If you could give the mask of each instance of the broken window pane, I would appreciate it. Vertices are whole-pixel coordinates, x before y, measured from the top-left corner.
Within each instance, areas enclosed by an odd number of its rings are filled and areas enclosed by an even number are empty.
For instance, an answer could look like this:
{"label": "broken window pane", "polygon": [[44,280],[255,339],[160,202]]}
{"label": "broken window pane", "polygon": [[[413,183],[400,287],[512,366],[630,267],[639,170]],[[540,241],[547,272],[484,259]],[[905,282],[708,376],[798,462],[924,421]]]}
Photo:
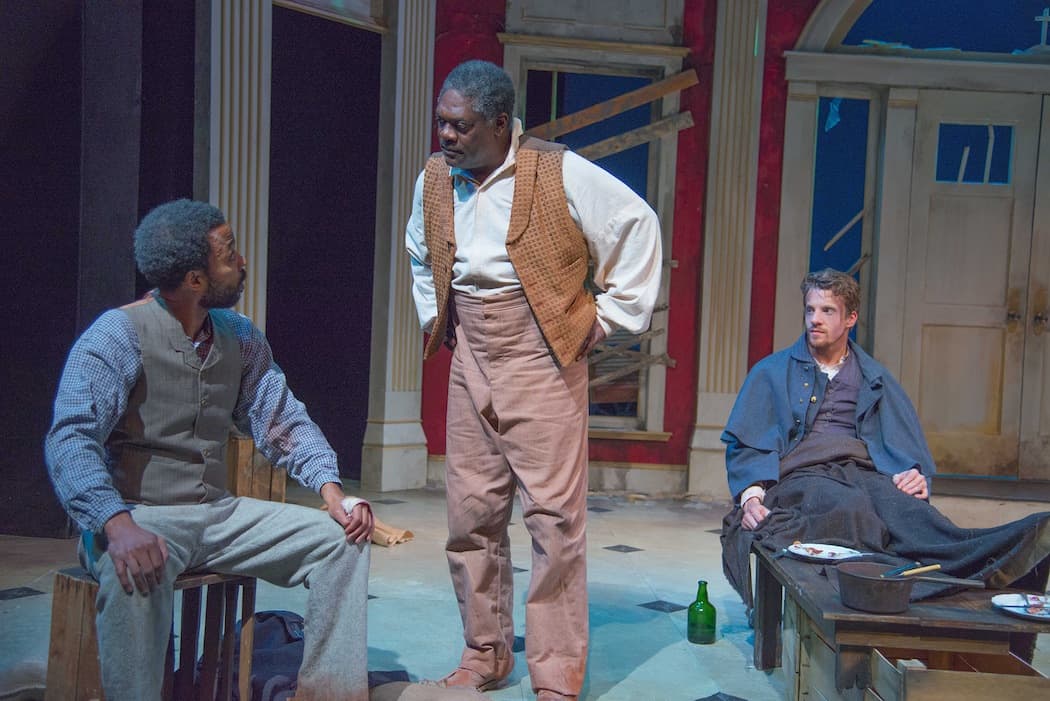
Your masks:
{"label": "broken window pane", "polygon": [[1010,180],[1013,127],[1008,125],[990,125],[941,123],[938,132],[936,178],[937,182],[949,182],[979,184],[1008,184]]}

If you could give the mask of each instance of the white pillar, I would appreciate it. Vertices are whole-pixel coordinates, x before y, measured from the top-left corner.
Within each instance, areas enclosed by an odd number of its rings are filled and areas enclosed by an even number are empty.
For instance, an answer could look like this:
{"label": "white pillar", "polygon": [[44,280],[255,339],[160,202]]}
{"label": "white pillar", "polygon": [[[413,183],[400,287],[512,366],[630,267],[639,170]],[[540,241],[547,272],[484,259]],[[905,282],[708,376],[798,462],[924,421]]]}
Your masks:
{"label": "white pillar", "polygon": [[435,28],[436,0],[407,0],[388,4],[387,26],[392,29],[383,38],[383,70],[381,94],[376,234],[372,323],[369,414],[362,453],[362,488],[384,491],[423,487],[426,483],[427,451],[421,420],[422,338],[411,294],[411,275],[403,241],[405,228],[410,214],[414,182],[430,151],[432,122],[433,51]]}
{"label": "white pillar", "polygon": [[269,187],[272,8],[270,0],[214,0],[211,5],[211,67],[208,199],[222,210],[233,227],[240,251],[248,262],[245,294],[235,308],[250,318],[261,329],[265,329],[266,311]]}
{"label": "white pillar", "polygon": [[809,270],[810,251],[812,234],[812,207],[814,191],[816,140],[819,100],[817,84],[808,82],[793,81],[789,83],[786,113],[778,249],[774,333],[774,348],[779,349],[791,344],[800,336],[803,326],[800,284]]}
{"label": "white pillar", "polygon": [[878,216],[879,225],[876,248],[877,272],[873,331],[875,357],[896,377],[901,377],[904,330],[903,326],[905,299],[904,294],[908,255],[910,206],[919,91],[911,88],[891,88],[888,93],[882,170],[883,176]]}
{"label": "white pillar", "polygon": [[690,449],[688,491],[718,498],[728,496],[724,464],[724,448],[719,438],[746,372],[749,336],[751,273],[755,211],[766,0],[723,0],[718,4],[709,159],[709,185],[706,204],[704,266],[700,327],[699,382],[696,423]]}

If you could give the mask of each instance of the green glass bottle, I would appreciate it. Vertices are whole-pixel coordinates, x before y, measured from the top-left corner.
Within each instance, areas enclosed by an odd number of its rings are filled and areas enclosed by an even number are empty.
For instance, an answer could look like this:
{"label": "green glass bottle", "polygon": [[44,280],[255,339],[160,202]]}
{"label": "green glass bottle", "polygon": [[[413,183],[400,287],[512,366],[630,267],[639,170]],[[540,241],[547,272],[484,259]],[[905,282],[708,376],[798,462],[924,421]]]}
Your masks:
{"label": "green glass bottle", "polygon": [[703,580],[699,580],[696,600],[689,607],[687,613],[687,637],[690,642],[697,644],[710,644],[715,642],[716,636],[716,608],[708,601],[707,582]]}

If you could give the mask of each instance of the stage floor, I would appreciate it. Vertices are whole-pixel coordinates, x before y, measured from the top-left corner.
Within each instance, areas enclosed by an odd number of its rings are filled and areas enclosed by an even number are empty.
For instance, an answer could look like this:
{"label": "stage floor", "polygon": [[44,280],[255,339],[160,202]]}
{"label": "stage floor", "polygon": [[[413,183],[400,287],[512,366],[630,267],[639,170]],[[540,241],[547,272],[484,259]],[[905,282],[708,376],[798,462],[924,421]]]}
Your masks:
{"label": "stage floor", "polygon": [[[783,672],[764,673],[755,669],[752,660],[753,631],[746,624],[743,606],[722,575],[718,531],[728,505],[689,499],[649,499],[618,494],[592,494],[589,499],[588,540],[591,648],[583,698],[613,701],[691,701],[702,699],[770,700],[784,698]],[[390,673],[413,681],[442,676],[456,666],[462,643],[459,615],[443,552],[446,530],[444,495],[438,488],[364,495],[372,500],[377,516],[390,525],[410,529],[416,536],[411,542],[390,548],[373,547],[368,618],[369,670]],[[42,687],[46,667],[53,571],[76,564],[75,541],[0,536],[0,700],[16,687]],[[935,497],[934,503],[958,523],[981,528],[1049,508],[1048,504],[955,497]],[[694,599],[697,579],[708,579],[711,598],[718,611],[719,638],[714,645],[698,646],[687,642],[685,607]],[[530,542],[516,506],[510,530],[515,577],[515,626],[519,636],[524,628],[524,598],[531,566]],[[260,582],[256,610],[281,609],[303,612],[307,591],[282,589]],[[533,699],[523,650],[518,648],[514,672],[505,688],[485,694],[494,701]],[[1050,635],[1039,638],[1034,666],[1050,677]],[[289,487],[289,501],[315,506],[320,500],[305,490]]]}

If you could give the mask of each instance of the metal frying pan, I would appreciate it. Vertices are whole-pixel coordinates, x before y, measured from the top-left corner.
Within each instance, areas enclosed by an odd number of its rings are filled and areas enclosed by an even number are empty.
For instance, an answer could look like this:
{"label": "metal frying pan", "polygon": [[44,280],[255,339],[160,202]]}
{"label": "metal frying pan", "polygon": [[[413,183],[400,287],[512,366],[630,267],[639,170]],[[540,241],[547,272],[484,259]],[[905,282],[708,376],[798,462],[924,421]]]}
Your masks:
{"label": "metal frying pan", "polygon": [[914,582],[918,580],[965,587],[984,588],[984,581],[941,576],[916,575],[892,577],[881,577],[883,573],[892,569],[883,563],[869,562],[844,562],[837,565],[840,596],[843,604],[848,607],[872,613],[901,613],[908,609],[911,590]]}

